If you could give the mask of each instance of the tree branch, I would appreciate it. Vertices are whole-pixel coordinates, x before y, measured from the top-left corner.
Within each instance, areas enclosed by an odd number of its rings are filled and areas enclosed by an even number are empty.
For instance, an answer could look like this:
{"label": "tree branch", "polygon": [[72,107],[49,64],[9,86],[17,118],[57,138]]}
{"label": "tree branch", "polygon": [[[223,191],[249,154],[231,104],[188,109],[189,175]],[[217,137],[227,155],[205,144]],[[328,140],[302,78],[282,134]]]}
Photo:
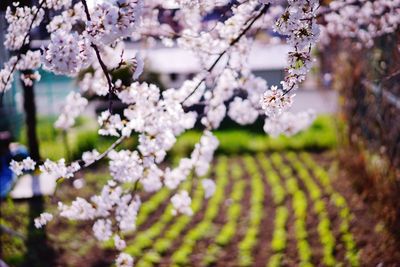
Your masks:
{"label": "tree branch", "polygon": [[[241,38],[250,30],[253,25],[261,16],[267,12],[270,6],[270,4],[265,4],[267,5],[263,5],[263,6],[259,13],[254,17],[249,18],[244,25],[248,24],[247,25],[237,37],[230,42],[228,48],[227,48],[222,52],[221,52],[217,58],[213,63],[206,71],[210,73],[215,68],[218,63],[222,58],[228,51],[230,47],[231,47],[240,41]],[[193,95],[200,86],[205,80],[205,78],[202,78],[192,91],[182,102],[183,103]]]}
{"label": "tree branch", "polygon": [[[101,57],[100,52],[96,44],[92,43],[91,42],[91,46],[94,50],[99,63],[102,70],[107,79],[109,95],[108,97],[109,101],[109,111],[112,115],[112,96],[114,93],[114,87],[109,73],[107,69],[107,67]],[[88,21],[91,21],[91,17],[90,14],[86,0],[81,0],[82,4],[83,4],[86,17]]]}

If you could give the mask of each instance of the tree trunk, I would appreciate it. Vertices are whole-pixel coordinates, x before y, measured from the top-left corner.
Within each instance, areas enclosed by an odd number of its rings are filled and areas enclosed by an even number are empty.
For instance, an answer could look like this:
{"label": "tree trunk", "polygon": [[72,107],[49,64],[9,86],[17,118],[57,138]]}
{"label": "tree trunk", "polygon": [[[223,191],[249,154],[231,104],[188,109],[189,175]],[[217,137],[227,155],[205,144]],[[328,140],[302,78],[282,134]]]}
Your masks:
{"label": "tree trunk", "polygon": [[[24,105],[25,117],[27,132],[28,147],[30,154],[31,158],[36,161],[40,161],[39,144],[36,129],[37,124],[35,99],[34,86],[27,86],[21,81],[23,91]],[[27,74],[32,73],[32,71],[25,71],[22,73]]]}

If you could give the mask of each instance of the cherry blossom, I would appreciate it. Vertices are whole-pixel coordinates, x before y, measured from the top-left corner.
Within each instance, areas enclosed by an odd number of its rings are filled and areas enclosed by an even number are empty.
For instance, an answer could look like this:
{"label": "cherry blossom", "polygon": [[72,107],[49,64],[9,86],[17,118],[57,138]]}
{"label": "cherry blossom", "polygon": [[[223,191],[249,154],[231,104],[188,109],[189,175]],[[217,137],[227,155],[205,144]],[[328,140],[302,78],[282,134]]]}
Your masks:
{"label": "cherry blossom", "polygon": [[176,194],[171,198],[171,202],[173,206],[174,210],[173,208],[172,213],[175,215],[179,213],[184,214],[191,216],[193,213],[193,212],[190,206],[191,204],[191,199],[189,196],[188,192],[183,190],[183,191],[180,192]]}
{"label": "cherry blossom", "polygon": [[120,253],[117,258],[116,261],[116,266],[119,267],[132,267],[134,262],[134,260],[129,254],[125,253]]}
{"label": "cherry blossom", "polygon": [[[70,92],[54,126],[67,132],[88,104],[90,96],[109,96],[109,107],[98,116],[99,134],[114,138],[114,143],[104,151],[86,151],[81,156],[81,160],[69,163],[62,159],[54,161],[47,159],[38,167],[41,172],[52,176],[59,181],[74,177],[77,172],[103,159],[108,163],[110,178],[99,193],[87,198],[78,197],[69,204],[59,202],[57,214],[45,213],[35,220],[35,225],[40,228],[57,215],[67,219],[91,221],[94,236],[100,241],[113,239],[115,248],[120,251],[127,247],[122,233],[134,231],[141,204],[139,190],[153,193],[165,187],[175,191],[188,177],[199,178],[207,175],[219,142],[212,131],[219,128],[226,116],[241,125],[252,124],[260,117],[265,120],[264,131],[271,136],[296,134],[311,124],[315,116],[312,112],[290,113],[295,91],[305,79],[314,62],[312,50],[320,39],[324,45],[332,38],[338,37],[356,39],[361,45],[372,46],[375,37],[395,31],[399,24],[400,0],[346,1],[333,1],[325,7],[316,0],[273,0],[223,1],[209,0],[200,1],[176,0],[117,0],[96,2],[92,8],[83,0],[73,4],[71,0],[40,0],[37,6],[7,8],[6,19],[8,26],[4,46],[17,54],[6,60],[0,71],[0,95],[10,89],[16,72],[21,71],[18,77],[29,87],[41,78],[37,71],[40,67],[57,74],[83,77],[78,81],[80,92]],[[176,88],[161,89],[155,84],[141,81],[141,75],[145,66],[147,52],[142,47],[175,46],[187,50],[197,58],[201,70]],[[290,48],[285,76],[279,85],[270,85],[262,78],[252,73],[249,63],[250,53],[257,31],[271,29],[283,37]],[[180,158],[176,166],[171,166],[165,158],[179,136],[197,124],[203,128],[203,133],[190,154]],[[20,49],[29,44],[31,30],[43,24],[50,35],[50,42],[37,51]],[[188,191],[182,190],[174,193],[171,199],[174,214],[192,215],[191,199]],[[11,160],[10,167],[17,176],[25,171],[35,170],[36,164],[31,158],[19,162]],[[230,10],[216,21],[208,21],[203,18],[215,9],[229,5]],[[173,18],[175,27],[160,20],[160,8],[177,10]],[[216,184],[209,178],[200,180],[207,199],[216,191]],[[116,266],[133,267],[133,257],[121,252],[116,259]],[[138,146],[122,150],[118,146],[133,135],[138,136]],[[127,56],[125,40],[138,41],[138,52]],[[129,82],[115,77],[113,73],[122,69],[129,71]],[[112,105],[115,98],[124,105],[122,112],[116,113]],[[50,9],[58,13],[49,12],[49,21],[43,22],[44,13]],[[282,42],[279,37],[272,36],[270,43]]]}
{"label": "cherry blossom", "polygon": [[204,189],[205,194],[205,198],[210,198],[214,193],[216,189],[216,185],[214,181],[210,179],[203,179],[202,181],[202,185]]}
{"label": "cherry blossom", "polygon": [[108,220],[100,219],[96,221],[93,226],[93,231],[96,238],[100,241],[106,241],[110,238],[112,234],[112,229],[111,231],[112,224],[111,220],[107,219]]}
{"label": "cherry blossom", "polygon": [[83,111],[87,105],[88,104],[88,100],[80,95],[79,93],[78,93],[73,92],[69,93],[66,99],[66,103],[59,117],[55,123],[54,126],[61,129],[66,130],[70,128],[75,124],[75,120]]}
{"label": "cherry blossom", "polygon": [[41,214],[40,215],[39,217],[34,219],[34,223],[36,228],[41,228],[45,225],[50,221],[53,219],[53,215],[49,213],[45,212]]}
{"label": "cherry blossom", "polygon": [[20,175],[24,172],[22,171],[35,170],[36,162],[34,161],[29,157],[26,157],[22,162],[18,162],[14,160],[11,161],[10,166],[11,169],[16,175]]}
{"label": "cherry blossom", "polygon": [[121,250],[125,249],[126,245],[126,242],[122,239],[121,238],[119,235],[115,235],[114,238],[114,244],[117,249],[121,251]]}
{"label": "cherry blossom", "polygon": [[233,101],[230,103],[229,108],[228,114],[230,118],[236,122],[241,125],[251,124],[254,123],[258,116],[259,116],[259,112],[254,108],[253,107],[251,103],[248,99],[244,99],[237,97],[235,97]]}

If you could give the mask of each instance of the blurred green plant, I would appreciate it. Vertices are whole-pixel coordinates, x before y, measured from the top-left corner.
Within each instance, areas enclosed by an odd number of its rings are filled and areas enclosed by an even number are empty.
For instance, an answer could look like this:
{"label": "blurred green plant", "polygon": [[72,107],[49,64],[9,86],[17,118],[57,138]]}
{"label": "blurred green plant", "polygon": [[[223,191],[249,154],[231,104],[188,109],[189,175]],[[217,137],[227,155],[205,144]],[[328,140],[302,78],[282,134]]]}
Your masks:
{"label": "blurred green plant", "polygon": [[[265,152],[270,151],[299,150],[319,151],[334,148],[337,144],[336,127],[332,116],[322,115],[318,117],[310,128],[291,137],[281,136],[274,138],[267,135],[262,131],[262,127],[256,131],[252,128],[236,128],[232,127],[220,130],[216,130],[215,134],[219,140],[220,145],[216,153],[223,154],[235,154]],[[193,130],[185,133],[178,139],[177,144],[172,148],[172,153],[179,154],[189,154],[192,150],[195,143],[200,139],[201,131],[197,130]]]}

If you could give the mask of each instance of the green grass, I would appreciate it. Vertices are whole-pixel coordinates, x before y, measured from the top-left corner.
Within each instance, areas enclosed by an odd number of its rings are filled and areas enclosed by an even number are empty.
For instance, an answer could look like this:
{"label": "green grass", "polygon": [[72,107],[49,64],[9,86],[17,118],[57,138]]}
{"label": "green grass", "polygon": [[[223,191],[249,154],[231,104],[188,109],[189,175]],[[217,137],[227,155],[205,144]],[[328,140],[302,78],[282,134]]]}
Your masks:
{"label": "green grass", "polygon": [[[224,129],[214,131],[214,132],[220,143],[217,153],[226,155],[248,153],[254,153],[271,151],[302,150],[317,151],[334,148],[337,144],[336,130],[333,117],[329,116],[319,116],[310,128],[291,137],[284,136],[282,135],[276,138],[270,137],[262,131],[262,126],[258,130],[242,127]],[[186,154],[190,153],[195,143],[200,139],[201,131],[191,130],[179,137],[177,143],[172,150],[173,153]]]}
{"label": "green grass", "polygon": [[[302,150],[315,151],[330,149],[335,147],[337,143],[336,130],[333,116],[319,116],[310,128],[291,137],[287,137],[282,135],[276,138],[271,138],[262,131],[262,125],[258,125],[247,127],[234,126],[215,131],[215,134],[220,141],[220,145],[216,153],[228,155],[236,154],[266,152],[269,151],[284,151],[291,150],[298,151]],[[77,118],[76,126],[69,132],[67,136],[69,151],[69,155],[71,159],[78,159],[84,151],[95,149],[99,151],[103,151],[112,144],[115,138],[105,137],[97,135],[97,125],[94,120],[84,117]],[[67,150],[63,138],[62,132],[53,128],[56,117],[41,117],[38,119],[37,132],[39,139],[40,150],[42,158],[58,159],[63,157],[68,159]],[[202,130],[190,130],[179,137],[177,142],[171,151],[170,155],[185,155],[189,154],[202,135]],[[122,143],[121,148],[133,148],[137,145],[135,136]],[[27,145],[26,134],[26,130],[22,129],[18,141],[23,144]]]}

